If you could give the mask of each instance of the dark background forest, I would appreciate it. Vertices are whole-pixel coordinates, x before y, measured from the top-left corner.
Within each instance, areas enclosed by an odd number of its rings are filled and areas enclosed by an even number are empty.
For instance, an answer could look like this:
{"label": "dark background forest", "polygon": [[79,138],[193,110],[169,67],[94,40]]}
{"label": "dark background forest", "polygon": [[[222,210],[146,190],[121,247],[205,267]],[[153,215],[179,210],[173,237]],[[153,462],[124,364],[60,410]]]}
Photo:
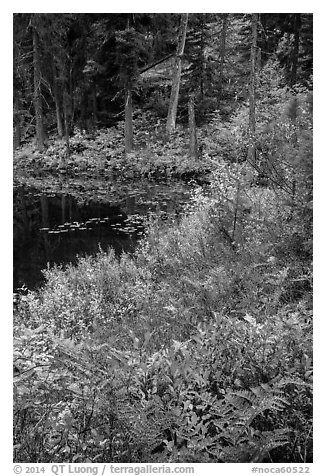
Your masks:
{"label": "dark background forest", "polygon": [[[41,149],[49,136],[56,134],[61,138],[66,132],[69,136],[76,127],[87,132],[114,125],[123,118],[126,91],[132,90],[134,106],[140,112],[150,111],[163,120],[167,117],[170,94],[171,72],[171,61],[174,57],[178,38],[180,14],[14,14],[14,106],[15,146],[37,133],[37,145]],[[182,86],[180,92],[178,114],[181,124],[188,121],[188,101],[190,93],[195,95],[197,124],[207,124],[217,110],[223,122],[229,120],[248,98],[248,85],[250,74],[251,27],[249,14],[189,14],[187,39],[183,56]],[[274,75],[275,88],[299,86],[310,89],[312,70],[312,14],[260,14],[257,35],[257,69],[261,75],[256,93],[258,100],[262,100],[268,84],[268,75]]]}
{"label": "dark background forest", "polygon": [[[92,194],[108,196],[110,187],[135,189],[139,181],[170,184],[181,183],[191,187],[191,196],[179,216],[151,215],[135,251],[118,255],[112,250],[81,258],[76,265],[58,266],[45,270],[45,282],[39,290],[24,290],[14,302],[14,460],[20,462],[267,462],[312,463],[312,117],[313,15],[308,13],[190,13],[91,13],[69,14],[15,13],[13,17],[13,121],[14,179],[16,190],[31,184],[44,195],[49,178],[68,184],[77,176],[90,184],[102,182],[101,190],[94,185]],[[13,229],[23,227],[28,210],[22,197],[18,205],[20,217]]]}

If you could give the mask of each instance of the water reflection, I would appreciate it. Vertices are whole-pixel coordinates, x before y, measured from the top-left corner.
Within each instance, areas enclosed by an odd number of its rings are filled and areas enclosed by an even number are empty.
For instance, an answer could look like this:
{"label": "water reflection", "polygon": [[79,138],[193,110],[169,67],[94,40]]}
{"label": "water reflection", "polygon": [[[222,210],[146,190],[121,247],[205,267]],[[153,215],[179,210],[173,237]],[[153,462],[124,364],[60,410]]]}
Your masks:
{"label": "water reflection", "polygon": [[106,250],[111,246],[119,256],[122,251],[133,252],[144,229],[144,220],[149,211],[156,212],[163,209],[165,213],[173,214],[179,211],[181,203],[173,194],[168,198],[162,197],[162,193],[154,194],[152,189],[143,193],[139,191],[127,194],[117,206],[103,200],[99,201],[91,198],[83,201],[68,193],[55,193],[41,192],[36,188],[17,185],[14,189],[14,290],[26,285],[30,289],[34,289],[41,285],[44,279],[41,270],[47,267],[47,264],[76,262],[78,256],[94,254],[100,249]]}

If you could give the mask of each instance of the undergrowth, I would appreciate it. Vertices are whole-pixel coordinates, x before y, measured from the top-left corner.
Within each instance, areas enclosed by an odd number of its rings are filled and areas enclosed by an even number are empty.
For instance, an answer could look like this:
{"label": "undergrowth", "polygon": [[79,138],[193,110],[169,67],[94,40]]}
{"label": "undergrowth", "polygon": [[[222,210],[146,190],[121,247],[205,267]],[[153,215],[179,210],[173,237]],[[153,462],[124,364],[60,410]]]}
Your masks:
{"label": "undergrowth", "polygon": [[69,140],[69,153],[65,141],[55,138],[50,138],[44,151],[37,150],[32,142],[28,142],[14,151],[14,168],[18,170],[27,170],[48,173],[54,173],[58,172],[73,175],[86,172],[90,175],[102,175],[108,178],[122,177],[126,179],[139,178],[152,178],[157,179],[182,178],[187,179],[199,177],[212,169],[212,161],[206,156],[198,160],[191,158],[188,153],[188,132],[179,125],[173,134],[167,137],[163,126],[157,125],[158,121],[157,117],[144,112],[134,118],[135,134],[133,152],[126,154],[124,148],[124,125],[121,121],[114,127],[99,130],[89,133],[76,128]]}
{"label": "undergrowth", "polygon": [[[240,160],[241,148],[248,146],[248,139],[241,125],[241,117],[247,117],[246,110],[240,110],[231,129],[222,131],[229,145],[227,162],[216,152],[210,187],[196,189],[182,219],[177,222],[156,220],[149,224],[146,234],[134,256],[124,254],[118,259],[112,251],[81,259],[77,266],[58,267],[45,271],[47,282],[41,290],[22,296],[14,315],[14,459],[18,462],[239,462],[304,463],[312,461],[312,130],[309,96],[285,105],[283,100],[263,109],[270,122],[261,124],[262,148],[253,164]],[[106,134],[102,150],[98,143],[101,132],[93,141],[98,160],[108,161],[110,143]],[[212,131],[222,128],[218,121],[210,125]],[[78,156],[82,161],[83,151],[79,150]],[[158,149],[165,151],[163,142]]]}
{"label": "undergrowth", "polygon": [[[36,462],[306,462],[312,461],[312,345],[311,260],[292,246],[284,253],[286,243],[306,238],[300,221],[295,221],[294,213],[300,216],[299,206],[295,212],[284,205],[282,192],[246,186],[244,166],[220,164],[219,174],[225,179],[213,181],[209,192],[196,191],[185,215],[179,223],[153,221],[135,256],[124,255],[118,260],[112,252],[81,259],[77,265],[45,271],[47,280],[43,289],[23,297],[15,314],[15,354],[14,417],[15,461]],[[292,211],[292,225],[287,227],[288,213]]]}

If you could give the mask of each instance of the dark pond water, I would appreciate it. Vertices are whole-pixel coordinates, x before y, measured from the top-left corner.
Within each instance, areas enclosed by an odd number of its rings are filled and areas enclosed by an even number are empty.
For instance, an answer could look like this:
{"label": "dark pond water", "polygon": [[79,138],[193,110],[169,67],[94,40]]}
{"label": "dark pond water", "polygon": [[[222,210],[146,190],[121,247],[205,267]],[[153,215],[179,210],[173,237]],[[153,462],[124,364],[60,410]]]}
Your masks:
{"label": "dark pond water", "polygon": [[190,188],[181,184],[159,185],[148,182],[134,183],[130,184],[87,181],[75,181],[69,184],[66,180],[40,179],[22,179],[14,183],[14,254],[13,258],[14,274],[14,292],[24,286],[30,289],[35,289],[44,283],[43,269],[54,264],[76,263],[78,256],[95,254],[101,249],[106,250],[111,246],[119,255],[123,251],[133,253],[144,230],[144,223],[150,214],[160,214],[164,217],[178,215],[189,198]]}

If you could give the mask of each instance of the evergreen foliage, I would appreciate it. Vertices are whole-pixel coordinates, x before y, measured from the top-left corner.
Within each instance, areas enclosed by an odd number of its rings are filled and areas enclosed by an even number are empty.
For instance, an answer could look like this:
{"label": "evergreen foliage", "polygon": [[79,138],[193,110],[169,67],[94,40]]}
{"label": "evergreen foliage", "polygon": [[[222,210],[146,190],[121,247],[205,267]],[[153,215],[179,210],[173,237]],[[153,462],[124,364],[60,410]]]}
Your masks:
{"label": "evergreen foliage", "polygon": [[[179,14],[15,14],[14,19],[14,126],[17,146],[14,157],[14,173],[59,173],[69,177],[84,173],[89,177],[124,178],[131,187],[133,178],[196,180],[190,201],[181,219],[149,219],[142,239],[134,255],[115,256],[113,250],[78,259],[78,264],[44,270],[46,282],[43,288],[20,296],[14,310],[14,461],[34,463],[59,462],[168,463],[189,462],[212,463],[244,462],[301,463],[312,462],[312,88],[311,14],[262,14],[258,16],[255,79],[255,153],[247,158],[252,139],[249,128],[250,16],[246,14],[190,14],[176,130],[167,138],[164,128],[171,82],[170,55],[176,51]],[[125,154],[122,116],[125,92],[133,93],[133,152]],[[185,120],[189,94],[194,94],[199,153],[189,158],[189,131]],[[41,101],[36,109],[34,99],[33,38],[30,23],[37,27]],[[29,138],[35,136],[37,112],[47,127],[46,147],[40,152]]]}

